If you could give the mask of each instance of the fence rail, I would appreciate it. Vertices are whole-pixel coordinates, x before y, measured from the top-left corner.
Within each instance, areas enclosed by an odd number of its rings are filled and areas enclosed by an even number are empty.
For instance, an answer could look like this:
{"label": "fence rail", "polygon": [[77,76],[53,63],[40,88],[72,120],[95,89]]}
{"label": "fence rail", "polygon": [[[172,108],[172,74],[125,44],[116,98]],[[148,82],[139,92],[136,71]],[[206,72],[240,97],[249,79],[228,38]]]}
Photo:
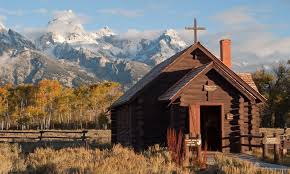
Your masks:
{"label": "fence rail", "polygon": [[[39,131],[0,131],[0,140],[7,139],[18,139],[37,140],[41,141],[49,139],[63,139],[80,140],[85,141],[89,138],[91,137],[87,136],[88,130],[76,131],[66,131],[48,130],[41,130]],[[77,136],[73,136],[70,134],[80,134]],[[29,134],[35,135],[33,136],[29,136]],[[48,135],[52,133],[54,134],[52,135]],[[22,135],[20,136],[15,136],[17,135]]]}
{"label": "fence rail", "polygon": [[264,132],[260,135],[246,134],[248,135],[241,135],[241,138],[248,138],[253,139],[251,138],[261,139],[260,144],[251,144],[250,140],[249,143],[250,144],[241,144],[243,145],[241,146],[262,148],[263,158],[267,158],[269,154],[269,149],[273,149],[274,151],[274,161],[279,161],[280,158],[287,154],[288,150],[290,150],[290,135],[286,130],[281,134],[275,132],[271,135],[268,134]]}

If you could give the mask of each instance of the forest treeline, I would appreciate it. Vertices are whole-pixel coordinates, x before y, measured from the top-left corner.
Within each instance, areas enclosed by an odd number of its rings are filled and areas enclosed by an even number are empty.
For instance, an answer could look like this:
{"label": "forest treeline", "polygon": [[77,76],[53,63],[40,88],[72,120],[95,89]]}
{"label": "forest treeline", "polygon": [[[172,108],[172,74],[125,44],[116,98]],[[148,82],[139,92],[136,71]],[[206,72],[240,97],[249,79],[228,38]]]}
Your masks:
{"label": "forest treeline", "polygon": [[122,93],[120,84],[113,82],[104,82],[93,85],[84,85],[76,88],[72,88],[63,86],[56,80],[43,80],[35,84],[24,84],[16,86],[9,84],[0,87],[0,129],[49,129],[58,128],[71,129],[94,128],[105,128],[109,123],[109,114],[107,113],[107,109]]}
{"label": "forest treeline", "polygon": [[[122,95],[121,85],[115,82],[104,82],[93,85],[85,85],[75,88],[62,86],[61,83],[55,80],[43,80],[35,84],[24,84],[16,86],[9,84],[0,87],[0,129],[51,129],[55,128],[60,129],[72,129],[95,128],[100,129],[105,128],[110,125],[110,120],[107,108],[118,98]],[[281,127],[290,126],[290,62],[275,67],[272,71],[266,71],[264,68],[253,73],[253,78],[260,92],[267,98],[267,102],[261,109],[262,120],[261,127]]]}
{"label": "forest treeline", "polygon": [[286,63],[280,63],[277,67],[273,67],[271,71],[267,71],[263,68],[257,71],[253,74],[253,78],[259,90],[267,99],[266,104],[262,106],[261,111],[262,119],[261,126],[264,127],[280,127],[278,128],[290,127],[290,60]]}

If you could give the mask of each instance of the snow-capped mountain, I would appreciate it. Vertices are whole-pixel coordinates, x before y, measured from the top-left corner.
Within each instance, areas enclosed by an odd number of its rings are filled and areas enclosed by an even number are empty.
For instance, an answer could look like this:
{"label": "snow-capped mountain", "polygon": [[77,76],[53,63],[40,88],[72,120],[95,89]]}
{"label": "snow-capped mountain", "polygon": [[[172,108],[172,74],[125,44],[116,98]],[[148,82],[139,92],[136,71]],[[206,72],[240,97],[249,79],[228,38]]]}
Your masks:
{"label": "snow-capped mountain", "polygon": [[141,61],[154,66],[154,65],[158,64],[162,62],[166,59],[178,52],[182,50],[187,46],[185,42],[180,38],[175,30],[170,29],[168,30],[167,30],[163,33],[156,39],[151,41],[147,44],[144,45],[140,51],[136,56]]}
{"label": "snow-capped mountain", "polygon": [[93,83],[103,80],[111,80],[119,82],[128,87],[137,81],[155,65],[161,62],[172,55],[186,47],[185,42],[179,37],[177,32],[171,29],[159,33],[155,38],[150,38],[143,36],[133,38],[125,37],[121,34],[113,32],[108,26],[95,31],[86,31],[77,16],[70,10],[55,15],[51,21],[49,21],[43,33],[34,40],[29,40],[20,34],[1,25],[0,30],[0,62],[5,62],[5,66],[1,66],[0,73],[1,83],[11,82],[15,84],[24,83],[33,83],[45,78],[50,79],[57,79],[66,85],[71,86],[78,85],[82,83]]}
{"label": "snow-capped mountain", "polygon": [[0,54],[2,54],[5,52],[6,52],[10,55],[18,54],[16,53],[26,49],[35,49],[35,45],[29,40],[24,37],[18,33],[10,29],[7,29],[2,25],[0,32],[0,39],[1,37],[0,44]]}
{"label": "snow-capped mountain", "polygon": [[0,84],[11,83],[15,84],[28,83],[34,83],[42,79],[56,79],[66,85],[71,86],[79,85],[83,83],[96,83],[99,79],[94,75],[81,70],[78,66],[64,63],[59,60],[54,59],[48,56],[42,52],[36,49],[35,45],[29,40],[20,34],[10,29],[7,29],[3,26],[0,35],[0,80],[1,78]]}
{"label": "snow-capped mountain", "polygon": [[[137,81],[153,67],[171,56],[187,47],[185,35],[181,33],[182,39],[177,31],[170,29],[163,31],[142,32],[136,31],[124,33],[120,33],[111,29],[107,26],[94,31],[87,31],[83,25],[84,18],[76,15],[70,10],[56,13],[54,17],[49,21],[45,27],[36,32],[19,34],[19,33],[7,28],[0,22],[0,84],[11,82],[15,84],[26,83],[33,83],[45,78],[48,79],[57,79],[66,85],[71,86],[79,85],[85,83],[93,83],[105,80],[112,80],[122,83],[125,87],[129,87]],[[261,61],[255,53],[248,54],[242,52],[238,53],[244,57],[233,59],[234,69],[240,71],[252,71],[261,65]],[[273,64],[273,56],[277,61],[277,55],[275,52],[275,56],[271,55],[264,57],[263,64],[268,66]],[[209,44],[211,49],[217,52],[214,38],[214,43]],[[286,54],[280,54],[281,60]],[[234,53],[232,57],[237,57]],[[257,60],[252,58],[257,56]]]}
{"label": "snow-capped mountain", "polygon": [[127,38],[113,32],[108,26],[94,32],[89,32],[85,31],[83,26],[77,19],[74,13],[70,10],[58,15],[48,22],[47,32],[45,33],[36,40],[37,47],[49,53],[52,53],[54,48],[59,45],[66,43],[75,48],[84,48],[92,52],[101,57],[106,57],[113,60],[120,59],[133,60],[145,63],[149,65],[153,66],[161,62],[175,53],[185,48],[186,44],[178,35],[176,31],[170,29],[163,32],[157,37],[153,39],[149,39],[141,37],[132,39],[133,38]]}

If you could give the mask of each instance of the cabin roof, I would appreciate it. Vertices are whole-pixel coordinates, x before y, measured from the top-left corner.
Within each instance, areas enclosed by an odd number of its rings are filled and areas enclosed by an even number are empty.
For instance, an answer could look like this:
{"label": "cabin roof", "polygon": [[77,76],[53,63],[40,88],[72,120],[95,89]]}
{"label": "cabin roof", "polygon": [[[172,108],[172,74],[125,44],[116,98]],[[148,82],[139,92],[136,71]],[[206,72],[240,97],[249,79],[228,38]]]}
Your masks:
{"label": "cabin roof", "polygon": [[179,57],[191,47],[189,47],[179,52],[157,65],[153,68],[142,78],[134,85],[129,89],[116,101],[115,101],[111,107],[115,107],[123,104],[127,102],[134,97],[136,93],[140,91],[142,89],[153,80],[159,76],[166,67],[172,63],[176,59]]}
{"label": "cabin roof", "polygon": [[258,89],[256,85],[253,80],[252,75],[251,73],[237,73],[238,76],[250,86],[255,90],[258,91]]}
{"label": "cabin roof", "polygon": [[[231,77],[232,78],[234,83],[236,83],[253,96],[263,102],[267,101],[266,100],[258,91],[256,87],[253,85],[254,83],[252,79],[247,73],[242,73],[241,77],[238,75],[230,69],[225,65],[209,51],[198,42],[181,51],[177,53],[171,57],[162,62],[156,66],[148,73],[134,85],[122,95],[119,99],[112,104],[111,108],[117,107],[130,101],[147,85],[161,74],[168,67],[180,58],[184,54],[190,51],[191,52],[196,49],[198,48],[208,56],[214,63],[220,67],[221,70],[226,73],[223,73]],[[194,72],[190,71],[193,76]]]}
{"label": "cabin roof", "polygon": [[189,72],[182,78],[172,86],[163,94],[159,97],[159,100],[169,100],[173,98],[180,90],[188,84],[200,74],[202,73],[211,67],[212,67],[213,62],[209,63],[194,69]]}
{"label": "cabin roof", "polygon": [[[182,78],[171,87],[157,99],[162,100],[171,100],[172,103],[178,96],[179,96],[182,91],[190,82],[196,78],[201,74],[205,74],[212,69],[214,69],[224,77],[227,76],[225,79],[235,86],[239,91],[245,95],[250,98],[253,98],[253,95],[247,92],[243,86],[235,83],[234,79],[232,78],[218,67],[218,65],[213,62],[212,62],[205,65],[199,67],[189,72]],[[247,83],[251,83],[249,85],[257,90],[257,88],[252,79],[252,77],[250,73],[240,73],[241,77],[241,78],[246,80]]]}

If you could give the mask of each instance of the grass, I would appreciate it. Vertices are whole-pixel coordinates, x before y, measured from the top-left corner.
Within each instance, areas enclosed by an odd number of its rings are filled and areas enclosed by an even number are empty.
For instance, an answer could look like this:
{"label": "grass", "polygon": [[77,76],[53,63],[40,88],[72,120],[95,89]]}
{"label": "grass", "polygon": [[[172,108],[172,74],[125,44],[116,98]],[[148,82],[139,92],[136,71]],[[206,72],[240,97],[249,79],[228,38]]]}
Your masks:
{"label": "grass", "polygon": [[[241,160],[237,158],[228,157],[222,154],[218,154],[214,156],[215,162],[215,166],[217,170],[216,173],[227,174],[281,174],[281,171],[279,170],[275,170],[263,169],[256,166],[252,163],[247,161]],[[283,172],[290,174],[290,170]]]}
{"label": "grass", "polygon": [[0,167],[0,173],[19,173],[52,174],[93,174],[97,173],[104,174],[133,174],[137,173],[142,174],[156,174],[183,173],[182,169],[172,161],[169,153],[164,149],[159,148],[157,146],[141,153],[135,153],[132,149],[123,147],[119,145],[114,146],[110,149],[101,150],[99,149],[90,149],[82,147],[72,148],[66,148],[57,150],[49,148],[41,148],[34,150],[36,151],[25,156],[21,153],[21,149],[17,145],[1,144]]}
{"label": "grass", "polygon": [[[267,157],[265,160],[262,156],[262,149],[258,148],[260,149],[255,149],[252,151],[248,152],[248,154],[252,155],[266,162],[273,163],[275,163],[274,158],[274,154],[272,153],[274,153],[273,149],[269,150],[268,153]],[[281,157],[281,158],[278,162],[278,164],[289,166],[290,166],[290,154],[289,153],[285,155],[287,156]]]}
{"label": "grass", "polygon": [[4,144],[0,144],[0,173],[3,174],[8,173],[13,171],[14,172],[19,173],[25,169],[24,159],[22,156],[21,149],[16,145]]}
{"label": "grass", "polygon": [[[189,171],[183,168],[175,163],[167,149],[156,146],[152,147],[141,153],[135,153],[132,149],[123,147],[120,145],[116,145],[111,148],[100,149],[96,149],[81,147],[71,147],[59,149],[58,150],[50,148],[39,148],[28,154],[24,154],[18,145],[14,145],[3,143],[0,146],[0,174],[13,173],[19,173],[26,174],[30,173],[37,174],[136,174],[181,174]],[[215,170],[206,170],[201,173],[239,174],[276,174],[281,173],[281,171],[277,171],[262,169],[249,162],[241,160],[236,158],[228,157],[223,154],[218,154],[214,156],[215,162],[211,169]]]}

